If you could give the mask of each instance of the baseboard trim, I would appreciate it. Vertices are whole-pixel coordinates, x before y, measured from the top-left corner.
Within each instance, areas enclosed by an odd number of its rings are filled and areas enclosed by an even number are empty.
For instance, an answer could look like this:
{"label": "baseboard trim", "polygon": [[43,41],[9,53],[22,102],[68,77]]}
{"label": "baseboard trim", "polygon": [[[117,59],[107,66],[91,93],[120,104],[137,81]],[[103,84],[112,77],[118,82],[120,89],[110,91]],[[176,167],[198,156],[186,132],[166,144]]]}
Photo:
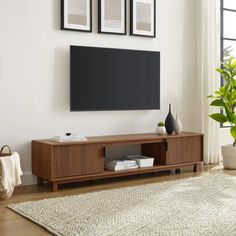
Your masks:
{"label": "baseboard trim", "polygon": [[24,173],[23,171],[23,176],[21,176],[22,184],[21,186],[34,185],[38,184],[37,183],[37,179],[32,173],[32,171],[25,171]]}

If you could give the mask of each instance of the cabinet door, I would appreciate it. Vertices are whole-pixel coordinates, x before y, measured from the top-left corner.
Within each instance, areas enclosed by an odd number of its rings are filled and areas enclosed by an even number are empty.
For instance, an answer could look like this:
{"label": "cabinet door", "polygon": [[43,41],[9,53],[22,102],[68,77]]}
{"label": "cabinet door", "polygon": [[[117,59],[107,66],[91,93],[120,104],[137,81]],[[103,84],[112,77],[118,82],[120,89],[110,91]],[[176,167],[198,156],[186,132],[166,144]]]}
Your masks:
{"label": "cabinet door", "polygon": [[174,164],[192,162],[202,161],[203,159],[203,136],[195,136],[193,137],[184,137],[169,139],[167,141],[168,149],[167,147],[166,160],[167,164]]}
{"label": "cabinet door", "polygon": [[167,166],[169,164],[175,164],[180,163],[179,156],[180,156],[179,153],[179,138],[172,138],[174,139],[170,139],[166,140],[167,145],[166,152],[166,162]]}
{"label": "cabinet door", "polygon": [[203,136],[195,136],[197,137],[181,138],[180,139],[180,151],[179,156],[180,162],[189,162],[202,161],[203,159]]}
{"label": "cabinet door", "polygon": [[74,176],[90,174],[104,172],[103,153],[103,149],[102,145],[98,144],[84,144],[82,145],[60,146],[54,147],[53,154],[53,177],[58,178]]}

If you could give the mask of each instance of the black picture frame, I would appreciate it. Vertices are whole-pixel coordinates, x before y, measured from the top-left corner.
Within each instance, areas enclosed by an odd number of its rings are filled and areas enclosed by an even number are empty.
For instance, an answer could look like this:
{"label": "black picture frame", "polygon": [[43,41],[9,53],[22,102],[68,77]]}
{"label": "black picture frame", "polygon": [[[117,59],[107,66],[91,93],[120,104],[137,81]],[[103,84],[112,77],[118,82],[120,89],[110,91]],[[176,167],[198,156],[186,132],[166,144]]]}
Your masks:
{"label": "black picture frame", "polygon": [[92,0],[87,0],[89,3],[89,12],[90,16],[88,17],[90,22],[89,21],[89,26],[85,29],[86,28],[82,26],[77,28],[76,25],[77,24],[74,24],[70,26],[70,24],[67,24],[66,20],[65,22],[65,15],[67,14],[66,9],[67,9],[65,5],[66,4],[68,3],[68,0],[61,0],[61,30],[68,30],[73,31],[88,32],[88,33],[92,32]]}
{"label": "black picture frame", "polygon": [[153,22],[152,22],[153,24],[153,33],[151,34],[140,33],[139,31],[139,33],[135,32],[135,30],[133,26],[135,20],[134,17],[135,17],[134,14],[134,2],[139,0],[130,0],[130,35],[133,36],[139,36],[144,37],[155,38],[156,36],[156,0],[152,0],[153,2],[153,20],[152,18]]}
{"label": "black picture frame", "polygon": [[126,35],[127,33],[127,15],[126,17],[127,13],[127,0],[119,0],[124,2],[123,14],[124,20],[123,29],[124,27],[124,32],[117,32],[106,30],[103,29],[102,20],[102,14],[103,16],[102,8],[102,4],[103,0],[98,0],[98,33],[109,34]]}

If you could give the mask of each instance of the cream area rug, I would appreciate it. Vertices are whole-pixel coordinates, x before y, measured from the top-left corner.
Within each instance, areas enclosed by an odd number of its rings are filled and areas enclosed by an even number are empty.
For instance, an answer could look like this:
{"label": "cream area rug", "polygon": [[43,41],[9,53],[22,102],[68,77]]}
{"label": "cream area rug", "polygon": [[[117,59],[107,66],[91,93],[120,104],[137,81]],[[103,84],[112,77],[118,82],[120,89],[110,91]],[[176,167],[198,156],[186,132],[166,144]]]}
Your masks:
{"label": "cream area rug", "polygon": [[15,204],[9,206],[12,210],[40,225],[55,235],[72,236],[76,235],[95,236],[103,236],[110,235],[115,236],[126,235],[159,235],[163,236],[168,235],[175,236],[194,235],[209,236],[207,235],[222,236],[236,235],[236,177],[228,175],[223,174],[209,174],[199,177],[195,177],[179,180],[118,189],[64,197],[47,199],[38,201],[26,202]]}

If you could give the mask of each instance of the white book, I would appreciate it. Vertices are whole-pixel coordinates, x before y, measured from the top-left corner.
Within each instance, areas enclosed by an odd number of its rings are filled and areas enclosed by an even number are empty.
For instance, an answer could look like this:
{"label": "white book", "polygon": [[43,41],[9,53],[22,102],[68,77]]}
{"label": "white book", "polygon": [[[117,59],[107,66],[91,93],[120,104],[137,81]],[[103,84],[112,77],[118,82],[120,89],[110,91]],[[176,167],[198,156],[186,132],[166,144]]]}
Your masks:
{"label": "white book", "polygon": [[121,165],[115,165],[109,164],[105,164],[105,166],[109,166],[111,168],[119,168],[123,169],[124,168],[125,169],[135,167],[137,166],[137,162],[136,164]]}
{"label": "white book", "polygon": [[135,160],[129,160],[123,159],[125,160],[110,160],[105,162],[113,165],[122,165],[135,164],[133,165],[137,164]]}
{"label": "white book", "polygon": [[69,135],[56,135],[50,139],[53,141],[58,142],[65,142],[80,141],[86,141],[87,139],[87,138],[81,135],[73,134]]}
{"label": "white book", "polygon": [[154,163],[154,158],[150,157],[148,157],[140,155],[134,155],[130,156],[127,156],[128,159],[135,160],[140,168],[145,167],[152,167]]}
{"label": "white book", "polygon": [[105,165],[105,168],[111,170],[117,171],[124,170],[134,169],[138,168],[138,165],[137,164],[132,166],[127,167],[123,166],[115,166]]}
{"label": "white book", "polygon": [[52,141],[61,143],[62,142],[73,142],[86,141],[87,139],[86,138],[82,139],[69,139],[63,140],[65,139],[59,139],[51,138],[50,140]]}

